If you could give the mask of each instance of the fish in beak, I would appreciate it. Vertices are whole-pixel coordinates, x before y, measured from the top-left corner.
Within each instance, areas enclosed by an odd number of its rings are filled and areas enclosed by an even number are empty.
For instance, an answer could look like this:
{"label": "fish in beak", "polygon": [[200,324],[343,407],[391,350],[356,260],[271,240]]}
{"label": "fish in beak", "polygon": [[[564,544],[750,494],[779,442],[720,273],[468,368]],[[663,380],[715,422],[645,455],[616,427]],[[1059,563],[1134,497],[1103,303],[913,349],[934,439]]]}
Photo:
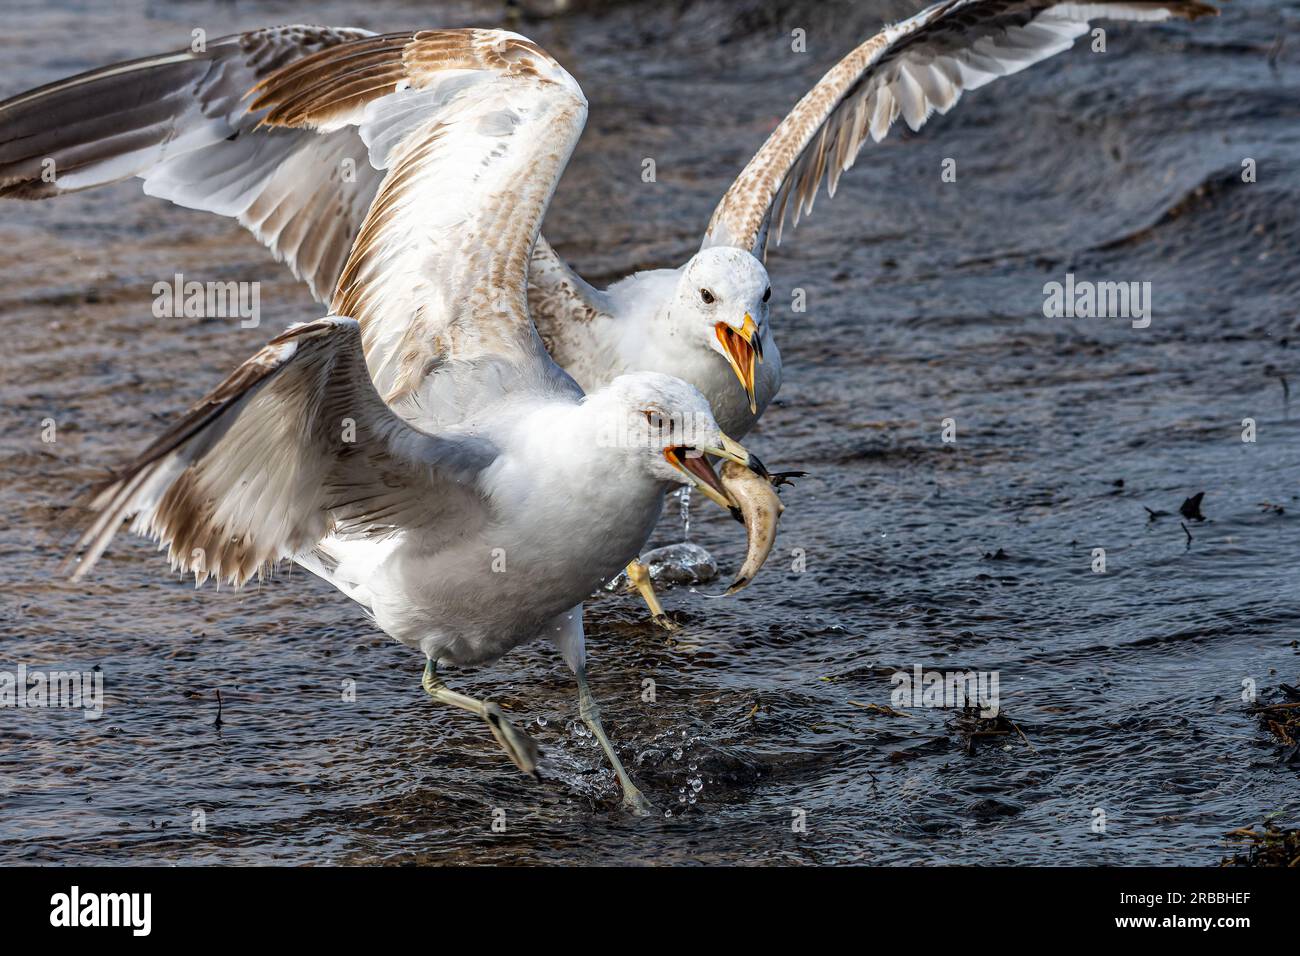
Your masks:
{"label": "fish in beak", "polygon": [[758,412],[755,390],[756,364],[762,362],[762,344],[757,325],[750,314],[746,312],[741,330],[737,330],[726,322],[718,322],[715,327],[715,333],[722,347],[724,354],[747,394],[752,415]]}
{"label": "fish in beak", "polygon": [[726,461],[721,468],[721,482],[730,499],[734,501],[747,531],[747,553],[738,575],[725,593],[731,595],[747,586],[763,565],[774,547],[778,521],[784,509],[769,477],[750,468],[741,467],[733,461]]}
{"label": "fish in beak", "polygon": [[731,462],[749,469],[766,478],[769,474],[762,463],[738,442],[722,433],[719,446],[701,445],[682,445],[665,447],[663,454],[668,461],[691,480],[692,484],[713,501],[731,512],[738,520],[742,520],[735,502],[730,500],[706,456],[713,456],[725,462]]}
{"label": "fish in beak", "polygon": [[[734,440],[722,434],[719,447],[670,446],[663,453],[671,463],[689,477],[694,485],[745,525],[747,533],[747,553],[737,578],[725,593],[733,594],[747,586],[763,565],[774,547],[778,520],[784,508],[774,489],[774,478],[759,459]],[[722,479],[716,475],[706,455],[722,459]]]}
{"label": "fish in beak", "polygon": [[690,446],[671,446],[664,449],[664,456],[672,465],[688,477],[696,488],[724,509],[733,510],[734,506],[727,496],[705,453],[706,449],[701,449]]}

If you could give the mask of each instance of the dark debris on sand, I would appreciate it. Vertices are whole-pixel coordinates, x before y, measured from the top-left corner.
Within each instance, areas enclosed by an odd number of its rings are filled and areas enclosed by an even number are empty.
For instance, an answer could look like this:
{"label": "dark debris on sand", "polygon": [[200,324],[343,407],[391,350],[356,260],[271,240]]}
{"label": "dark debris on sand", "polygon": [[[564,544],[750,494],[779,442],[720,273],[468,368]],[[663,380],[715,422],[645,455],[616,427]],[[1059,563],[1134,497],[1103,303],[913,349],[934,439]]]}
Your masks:
{"label": "dark debris on sand", "polygon": [[1278,686],[1278,699],[1267,702],[1258,701],[1250,705],[1247,712],[1258,720],[1260,726],[1286,748],[1278,759],[1281,764],[1300,767],[1300,688],[1283,683]]}
{"label": "dark debris on sand", "polygon": [[1269,822],[1261,828],[1247,827],[1235,829],[1227,834],[1231,845],[1242,847],[1243,851],[1221,861],[1221,866],[1268,867],[1300,868],[1300,829],[1279,827],[1274,822]]}
{"label": "dark debris on sand", "polygon": [[948,723],[948,727],[957,734],[963,749],[967,754],[973,754],[978,741],[992,739],[1012,735],[1016,735],[1032,750],[1028,740],[1012,720],[1001,712],[991,717],[983,717],[979,706],[968,706],[960,709]]}

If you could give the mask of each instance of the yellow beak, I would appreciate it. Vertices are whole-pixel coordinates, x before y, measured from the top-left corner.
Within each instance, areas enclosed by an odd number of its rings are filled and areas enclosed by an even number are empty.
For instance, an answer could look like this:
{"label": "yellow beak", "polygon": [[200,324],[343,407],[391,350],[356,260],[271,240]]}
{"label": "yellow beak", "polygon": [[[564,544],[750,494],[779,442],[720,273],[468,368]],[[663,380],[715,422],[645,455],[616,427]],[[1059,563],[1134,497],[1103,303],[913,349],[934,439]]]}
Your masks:
{"label": "yellow beak", "polygon": [[745,390],[749,400],[751,413],[757,414],[757,405],[755,391],[756,364],[762,361],[762,346],[757,326],[750,314],[746,312],[741,330],[737,330],[725,322],[720,322],[715,325],[715,333],[732,368]]}
{"label": "yellow beak", "polygon": [[760,462],[741,445],[724,434],[721,438],[721,447],[701,445],[696,447],[674,446],[664,449],[665,458],[675,467],[684,473],[701,492],[725,509],[731,510],[736,506],[727,495],[707,459],[709,455],[739,464],[765,475],[766,471]]}
{"label": "yellow beak", "polygon": [[702,450],[706,453],[721,459],[731,461],[750,469],[756,461],[742,445],[725,434],[720,433],[721,447],[702,446]]}

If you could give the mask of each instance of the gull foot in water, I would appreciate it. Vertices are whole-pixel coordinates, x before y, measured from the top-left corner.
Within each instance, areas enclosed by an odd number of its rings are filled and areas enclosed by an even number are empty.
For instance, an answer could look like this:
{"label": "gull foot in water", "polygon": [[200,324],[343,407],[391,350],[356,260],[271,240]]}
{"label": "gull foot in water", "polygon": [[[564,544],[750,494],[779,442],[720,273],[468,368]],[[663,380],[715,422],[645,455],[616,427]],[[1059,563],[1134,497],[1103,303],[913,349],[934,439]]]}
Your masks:
{"label": "gull foot in water", "polygon": [[503,715],[499,706],[493,702],[484,702],[483,707],[483,715],[493,735],[516,766],[526,774],[538,778],[537,764],[540,756],[539,748],[530,736],[514,727]]}
{"label": "gull foot in water", "polygon": [[536,743],[526,734],[514,727],[504,716],[498,704],[490,701],[482,701],[451,690],[445,684],[438,673],[435,662],[427,659],[421,684],[428,695],[436,701],[478,714],[488,725],[494,737],[516,766],[525,773],[539,779],[537,765],[540,754]]}
{"label": "gull foot in water", "polygon": [[639,789],[632,787],[624,789],[622,804],[624,808],[634,815],[643,817],[653,815],[656,811],[654,807]]}
{"label": "gull foot in water", "polygon": [[666,612],[660,612],[652,617],[653,622],[667,631],[671,633],[678,630],[682,627],[666,614]]}
{"label": "gull foot in water", "polygon": [[602,726],[599,707],[592,695],[584,667],[579,667],[575,670],[579,691],[579,707],[581,719],[597,740],[619,781],[623,795],[622,805],[636,816],[647,816],[654,812],[653,807],[630,778]]}

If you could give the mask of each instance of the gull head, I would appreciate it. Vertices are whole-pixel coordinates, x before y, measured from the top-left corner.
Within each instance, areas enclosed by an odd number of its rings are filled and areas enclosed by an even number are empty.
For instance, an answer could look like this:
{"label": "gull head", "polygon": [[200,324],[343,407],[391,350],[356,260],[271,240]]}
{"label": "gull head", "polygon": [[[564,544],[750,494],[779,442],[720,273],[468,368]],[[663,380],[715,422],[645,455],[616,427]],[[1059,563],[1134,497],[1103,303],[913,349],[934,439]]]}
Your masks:
{"label": "gull head", "polygon": [[700,251],[682,268],[671,313],[678,322],[688,324],[686,334],[698,336],[729,364],[748,396],[751,412],[757,414],[755,391],[756,364],[763,362],[762,339],[768,319],[771,286],[767,271],[761,262],[745,250],[727,246],[714,246]]}
{"label": "gull head", "polygon": [[603,407],[607,427],[601,444],[615,444],[634,460],[635,466],[657,481],[692,486],[724,508],[732,511],[735,507],[706,456],[735,462],[765,475],[762,464],[736,441],[725,435],[715,421],[708,402],[695,387],[676,377],[650,371],[622,375],[587,399],[589,404]]}

